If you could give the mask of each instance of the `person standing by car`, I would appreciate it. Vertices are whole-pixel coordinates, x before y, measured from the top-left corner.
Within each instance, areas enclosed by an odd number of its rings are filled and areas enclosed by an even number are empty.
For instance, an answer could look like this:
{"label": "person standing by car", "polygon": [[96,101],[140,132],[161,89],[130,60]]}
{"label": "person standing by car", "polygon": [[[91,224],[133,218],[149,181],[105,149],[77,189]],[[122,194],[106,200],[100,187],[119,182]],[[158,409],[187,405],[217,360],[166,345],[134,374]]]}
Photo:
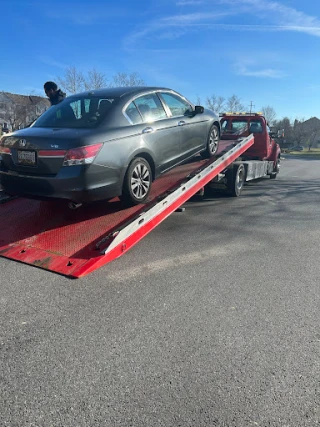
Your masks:
{"label": "person standing by car", "polygon": [[44,90],[51,104],[51,106],[56,105],[63,101],[66,98],[66,94],[59,89],[58,88],[57,84],[51,81],[49,81],[44,84]]}

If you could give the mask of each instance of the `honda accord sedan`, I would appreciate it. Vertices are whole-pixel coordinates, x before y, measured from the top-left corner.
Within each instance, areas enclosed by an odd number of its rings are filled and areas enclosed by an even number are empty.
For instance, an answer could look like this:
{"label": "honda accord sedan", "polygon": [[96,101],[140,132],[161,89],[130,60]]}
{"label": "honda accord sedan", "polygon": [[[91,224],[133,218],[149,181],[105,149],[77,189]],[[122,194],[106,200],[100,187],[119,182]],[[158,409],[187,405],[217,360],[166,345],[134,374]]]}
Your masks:
{"label": "honda accord sedan", "polygon": [[69,96],[59,104],[51,107],[29,127],[11,133],[2,137],[0,144],[0,175],[2,188],[9,194],[30,198],[47,199],[54,198],[67,200],[73,203],[87,203],[98,200],[109,199],[117,196],[132,205],[146,202],[153,181],[162,174],[200,153],[204,157],[214,156],[218,148],[220,133],[219,119],[213,111],[194,105],[183,96],[171,89],[155,87],[122,87],[95,90]]}

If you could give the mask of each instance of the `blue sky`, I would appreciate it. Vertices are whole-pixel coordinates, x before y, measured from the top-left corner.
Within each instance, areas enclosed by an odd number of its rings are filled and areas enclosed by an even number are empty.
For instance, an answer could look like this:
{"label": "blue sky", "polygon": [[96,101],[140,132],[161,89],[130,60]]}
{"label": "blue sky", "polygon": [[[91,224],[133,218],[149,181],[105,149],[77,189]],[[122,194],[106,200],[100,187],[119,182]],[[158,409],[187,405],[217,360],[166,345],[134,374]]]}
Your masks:
{"label": "blue sky", "polygon": [[282,0],[278,1],[262,0],[137,0],[46,1],[8,0],[1,3],[0,39],[1,43],[0,90],[23,94],[33,93],[43,95],[43,83],[48,80],[55,80],[57,76],[63,77],[66,67],[73,66],[84,72],[94,68],[112,78],[117,72],[137,73],[145,80],[146,84],[169,87],[178,91],[195,103],[199,97],[203,105],[207,96],[215,95],[227,98],[235,93],[248,109],[251,101],[257,111],[268,105],[275,109],[278,119],[283,117],[307,119],[313,116],[320,118],[320,1]]}

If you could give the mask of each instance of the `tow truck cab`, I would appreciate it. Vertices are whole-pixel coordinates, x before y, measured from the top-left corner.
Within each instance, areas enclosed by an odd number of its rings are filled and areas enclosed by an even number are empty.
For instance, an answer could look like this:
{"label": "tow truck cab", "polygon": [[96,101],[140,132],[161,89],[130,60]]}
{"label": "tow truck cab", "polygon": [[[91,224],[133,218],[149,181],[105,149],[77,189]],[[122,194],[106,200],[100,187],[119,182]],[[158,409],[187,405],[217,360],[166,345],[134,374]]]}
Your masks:
{"label": "tow truck cab", "polygon": [[275,165],[280,157],[280,146],[273,139],[274,135],[270,131],[269,127],[265,118],[261,113],[225,113],[220,114],[221,130],[221,140],[236,140],[242,137],[246,137],[251,134],[254,134],[254,144],[246,151],[242,157],[248,160],[264,160],[273,161]]}

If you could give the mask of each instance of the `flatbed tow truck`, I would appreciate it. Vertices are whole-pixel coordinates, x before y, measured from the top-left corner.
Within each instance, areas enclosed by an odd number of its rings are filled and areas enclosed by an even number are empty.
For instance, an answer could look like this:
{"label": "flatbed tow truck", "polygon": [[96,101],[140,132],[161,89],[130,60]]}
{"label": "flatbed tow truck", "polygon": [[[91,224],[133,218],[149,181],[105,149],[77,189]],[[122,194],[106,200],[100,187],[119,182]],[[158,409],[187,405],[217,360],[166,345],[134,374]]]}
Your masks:
{"label": "flatbed tow truck", "polygon": [[[48,202],[21,198],[9,199],[4,195],[2,199],[5,203],[0,204],[0,256],[38,267],[74,278],[82,277],[124,254],[173,212],[179,210],[183,204],[193,196],[201,193],[205,186],[223,186],[234,196],[239,196],[244,183],[248,179],[269,175],[271,177],[279,172],[278,159],[251,159],[252,151],[259,142],[255,134],[248,131],[246,136],[234,133],[231,138],[223,121],[226,117],[222,117],[222,134],[217,156],[208,160],[200,160],[200,156],[187,163],[175,168],[155,181],[147,204],[124,208],[118,198],[105,202],[98,202],[84,206],[76,210],[70,210],[64,202]],[[259,116],[264,130],[266,130],[265,118]],[[249,121],[251,116],[242,115]],[[270,138],[268,133],[264,133],[265,138]],[[232,116],[228,116],[228,127]]]}

